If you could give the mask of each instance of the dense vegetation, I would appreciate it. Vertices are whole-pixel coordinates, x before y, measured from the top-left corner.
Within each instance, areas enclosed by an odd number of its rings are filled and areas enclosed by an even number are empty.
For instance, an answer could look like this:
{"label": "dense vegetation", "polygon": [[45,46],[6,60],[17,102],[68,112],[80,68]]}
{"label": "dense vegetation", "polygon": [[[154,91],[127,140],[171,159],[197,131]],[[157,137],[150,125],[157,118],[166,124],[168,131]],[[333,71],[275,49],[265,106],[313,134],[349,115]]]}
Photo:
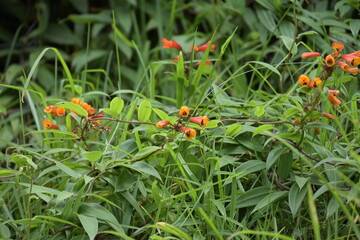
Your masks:
{"label": "dense vegetation", "polygon": [[323,1],[280,0],[268,1],[229,0],[225,1],[144,0],[100,1],[21,1],[3,0],[1,4],[0,51],[1,72],[0,81],[0,239],[295,239],[360,239],[360,98],[359,87],[360,41],[359,0]]}

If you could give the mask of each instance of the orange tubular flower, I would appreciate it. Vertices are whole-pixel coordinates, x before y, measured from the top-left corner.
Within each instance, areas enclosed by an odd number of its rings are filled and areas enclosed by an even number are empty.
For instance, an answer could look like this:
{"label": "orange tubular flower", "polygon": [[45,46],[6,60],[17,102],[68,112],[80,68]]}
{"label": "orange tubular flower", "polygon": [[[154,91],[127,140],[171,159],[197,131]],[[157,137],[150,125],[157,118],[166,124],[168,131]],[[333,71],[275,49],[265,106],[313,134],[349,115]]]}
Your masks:
{"label": "orange tubular flower", "polygon": [[344,46],[344,44],[337,42],[333,42],[332,44],[332,48],[333,48],[335,52],[341,52],[343,50]]}
{"label": "orange tubular flower", "polygon": [[196,136],[196,131],[194,129],[187,127],[180,127],[180,129],[185,135],[187,140],[190,140]]}
{"label": "orange tubular flower", "polygon": [[318,52],[304,52],[301,57],[304,59],[316,57],[320,56],[322,55]]}
{"label": "orange tubular flower", "polygon": [[162,39],[163,47],[166,48],[174,48],[180,50],[182,49],[181,45],[174,40],[170,40],[170,41],[165,38]]}
{"label": "orange tubular flower", "polygon": [[331,114],[323,112],[322,115],[327,118],[331,120],[334,120],[335,118],[336,117]]}
{"label": "orange tubular flower", "polygon": [[340,62],[339,60],[338,65],[338,66],[341,70],[346,71],[348,71],[349,67],[348,64],[344,63],[346,62]]}
{"label": "orange tubular flower", "polygon": [[311,88],[317,88],[321,87],[322,84],[322,80],[319,78],[315,78],[307,85]]}
{"label": "orange tubular flower", "polygon": [[325,63],[328,67],[332,67],[335,63],[335,60],[333,56],[330,54],[328,56],[327,55],[325,59]]}
{"label": "orange tubular flower", "polygon": [[[201,52],[206,51],[207,48],[210,43],[210,41],[208,41],[208,42],[204,44],[199,47],[195,46],[189,48],[192,50],[192,48],[196,51]],[[211,44],[210,49],[210,51],[213,51],[214,50],[216,46],[213,44]]]}
{"label": "orange tubular flower", "polygon": [[338,90],[328,90],[329,94],[328,100],[335,106],[333,107],[337,107],[342,103],[341,100],[340,100],[335,96],[338,95],[340,91]]}
{"label": "orange tubular flower", "polygon": [[303,74],[299,76],[298,81],[300,84],[300,85],[305,86],[307,86],[310,82],[310,78],[306,75]]}
{"label": "orange tubular flower", "polygon": [[190,118],[190,122],[196,123],[197,124],[201,126],[202,127],[206,127],[208,125],[209,121],[208,117],[206,116],[197,116],[199,117],[194,117]]}
{"label": "orange tubular flower", "polygon": [[188,117],[189,115],[190,110],[187,106],[183,106],[180,108],[179,115],[181,117]]}
{"label": "orange tubular flower", "polygon": [[43,120],[43,125],[44,129],[59,129],[57,125],[53,123],[49,120],[48,119],[44,119],[46,120]]}
{"label": "orange tubular flower", "polygon": [[82,105],[82,103],[81,99],[76,98],[72,98],[71,101],[73,103],[80,105]]}
{"label": "orange tubular flower", "polygon": [[83,103],[81,106],[87,111],[89,115],[91,115],[95,114],[96,110],[97,109],[95,109],[90,105],[87,103]]}
{"label": "orange tubular flower", "polygon": [[61,107],[57,107],[56,110],[56,116],[62,117],[63,116],[67,113],[66,112],[65,108]]}
{"label": "orange tubular flower", "polygon": [[350,68],[346,71],[352,74],[353,75],[357,75],[359,73],[359,69],[357,68]]}
{"label": "orange tubular flower", "polygon": [[337,42],[333,42],[332,45],[333,50],[334,48],[335,53],[332,55],[335,57],[337,57],[343,49],[344,48],[344,44]]}
{"label": "orange tubular flower", "polygon": [[161,128],[163,128],[170,124],[170,122],[165,120],[161,120],[163,121],[160,121],[156,123],[156,127]]}
{"label": "orange tubular flower", "polygon": [[45,113],[49,113],[56,116],[57,115],[56,112],[56,107],[54,105],[50,105],[46,107],[45,107],[44,111]]}
{"label": "orange tubular flower", "polygon": [[341,58],[348,62],[349,63],[354,67],[360,64],[360,51],[355,51],[357,52],[349,53],[351,54],[341,55]]}

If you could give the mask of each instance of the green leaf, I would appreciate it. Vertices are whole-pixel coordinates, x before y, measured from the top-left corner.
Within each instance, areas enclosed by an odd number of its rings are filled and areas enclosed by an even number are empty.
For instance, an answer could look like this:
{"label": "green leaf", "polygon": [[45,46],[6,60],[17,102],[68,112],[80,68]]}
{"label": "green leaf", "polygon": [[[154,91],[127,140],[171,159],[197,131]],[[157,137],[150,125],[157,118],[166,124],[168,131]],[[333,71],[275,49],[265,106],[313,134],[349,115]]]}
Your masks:
{"label": "green leaf", "polygon": [[97,234],[98,232],[98,222],[97,218],[93,217],[91,217],[81,214],[77,214],[78,217],[83,227],[88,235],[90,239],[91,240],[93,240]]}
{"label": "green leaf", "polygon": [[352,35],[355,37],[359,35],[360,25],[360,20],[358,19],[351,19],[349,25]]}
{"label": "green leaf", "polygon": [[292,168],[293,159],[293,155],[291,151],[288,151],[281,155],[277,165],[278,165],[277,172],[278,176],[279,174],[280,179],[284,179],[283,180],[287,178]]}
{"label": "green leaf", "polygon": [[134,161],[138,160],[143,159],[151,155],[155,152],[160,150],[160,147],[154,146],[149,146],[147,147],[146,147],[142,149],[138,152],[136,154],[132,159],[132,161]]}
{"label": "green leaf", "polygon": [[259,117],[263,115],[264,115],[265,111],[265,110],[264,106],[257,106],[255,109],[255,113],[254,111],[255,116]]}
{"label": "green leaf", "polygon": [[288,50],[290,51],[291,49],[291,53],[294,55],[296,55],[298,51],[297,46],[296,44],[293,44],[293,41],[296,41],[291,37],[282,35],[281,37],[280,35],[280,38],[284,44],[287,49]]}
{"label": "green leaf", "polygon": [[284,114],[285,118],[289,118],[298,113],[302,111],[301,110],[297,108],[290,108],[286,110]]}
{"label": "green leaf", "polygon": [[270,151],[267,158],[266,163],[266,170],[269,170],[275,162],[279,159],[280,155],[284,152],[284,148],[281,146],[276,148],[275,148]]}
{"label": "green leaf", "polygon": [[12,161],[13,161],[18,165],[21,167],[27,164],[31,166],[32,168],[36,170],[38,168],[36,164],[33,162],[31,157],[29,156],[13,153],[11,156]]}
{"label": "green leaf", "polygon": [[103,231],[98,233],[110,234],[121,237],[122,239],[127,240],[136,240],[133,238],[129,237],[125,234],[117,232],[111,231]]}
{"label": "green leaf", "polygon": [[253,133],[252,137],[253,135],[253,137],[265,131],[270,130],[274,128],[274,126],[269,124],[267,124],[257,127]]}
{"label": "green leaf", "polygon": [[282,78],[281,74],[276,68],[269,64],[264,62],[258,61],[251,61],[248,63],[253,63],[258,64],[263,66],[269,70],[273,72],[279,76],[279,80],[280,79]]}
{"label": "green leaf", "polygon": [[150,117],[152,110],[152,106],[149,100],[143,100],[140,105],[138,111],[138,117],[139,121],[144,122],[148,121]]}
{"label": "green leaf", "polygon": [[154,108],[152,109],[156,114],[157,115],[158,115],[161,120],[169,120],[169,116],[163,111],[159,109]]}
{"label": "green leaf", "polygon": [[304,188],[300,189],[298,185],[294,184],[293,184],[289,192],[288,198],[289,204],[290,209],[294,219],[296,216],[296,214],[300,206],[304,199],[307,192],[307,188]]}
{"label": "green leaf", "polygon": [[184,93],[185,89],[184,88],[185,80],[184,65],[184,61],[182,52],[180,50],[179,56],[178,54],[177,71],[177,80],[176,78],[177,84],[177,90],[176,88],[177,94],[176,96],[177,100],[177,108],[181,108],[179,107],[183,106],[184,100]]}
{"label": "green leaf", "polygon": [[108,210],[104,207],[97,203],[82,203],[82,204],[79,209],[78,213],[81,214],[103,220],[105,222],[109,225],[116,231],[120,233],[124,234],[124,231],[122,227],[115,216]]}
{"label": "green leaf", "polygon": [[324,123],[320,122],[310,122],[312,123],[308,123],[306,126],[306,128],[315,128],[315,127],[329,130],[330,131],[337,133],[337,131],[332,127]]}
{"label": "green leaf", "polygon": [[295,176],[295,180],[297,184],[299,186],[299,190],[300,188],[301,190],[310,179],[309,177],[306,178]]}
{"label": "green leaf", "polygon": [[58,104],[57,107],[63,107],[67,109],[72,110],[77,113],[81,116],[86,117],[87,119],[88,115],[88,112],[83,108],[79,105],[71,102],[66,102],[68,103]]}
{"label": "green leaf", "polygon": [[207,126],[206,127],[207,129],[216,128],[218,127],[218,124],[222,121],[216,120],[210,120]]}
{"label": "green leaf", "polygon": [[129,168],[131,168],[139,172],[147,174],[155,177],[159,179],[160,180],[162,180],[160,174],[155,170],[156,169],[147,163],[140,161],[137,162],[132,163],[134,164],[129,165]]}
{"label": "green leaf", "polygon": [[[260,186],[262,187],[257,187],[250,190],[238,196],[236,202],[236,208],[242,208],[256,205],[258,202],[268,195],[270,191],[270,187],[266,186]],[[230,206],[229,204],[228,207]]]}
{"label": "green leaf", "polygon": [[115,99],[114,97],[110,103],[110,110],[115,113],[116,117],[119,116],[119,115],[123,109],[124,105],[124,101],[121,99],[117,97],[115,97]]}
{"label": "green leaf", "polygon": [[80,176],[80,174],[76,172],[64,164],[60,162],[54,161],[57,167],[64,172],[70,176],[74,178],[79,178]]}
{"label": "green leaf", "polygon": [[335,197],[332,197],[328,203],[326,211],[326,219],[327,219],[331,216],[338,210],[339,206],[339,205]]}
{"label": "green leaf", "polygon": [[257,211],[267,206],[271,208],[271,203],[272,203],[280,198],[284,197],[284,196],[289,193],[286,191],[282,191],[278,192],[273,192],[268,195],[258,202],[254,209],[252,210],[251,214],[252,214]]}
{"label": "green leaf", "polygon": [[86,152],[82,154],[89,160],[89,161],[94,162],[98,160],[102,157],[102,152],[100,151],[94,151],[90,152]]}
{"label": "green leaf", "polygon": [[157,205],[160,204],[161,199],[160,196],[158,186],[158,182],[156,181],[155,180],[152,184],[152,194],[153,198],[155,201],[155,202]]}
{"label": "green leaf", "polygon": [[233,137],[237,135],[237,134],[241,132],[242,128],[242,124],[241,126],[239,123],[235,123],[231,125],[227,128],[226,133],[226,135]]}
{"label": "green leaf", "polygon": [[274,32],[276,30],[276,26],[274,14],[270,11],[268,10],[258,9],[257,12],[258,17],[260,21],[270,32]]}

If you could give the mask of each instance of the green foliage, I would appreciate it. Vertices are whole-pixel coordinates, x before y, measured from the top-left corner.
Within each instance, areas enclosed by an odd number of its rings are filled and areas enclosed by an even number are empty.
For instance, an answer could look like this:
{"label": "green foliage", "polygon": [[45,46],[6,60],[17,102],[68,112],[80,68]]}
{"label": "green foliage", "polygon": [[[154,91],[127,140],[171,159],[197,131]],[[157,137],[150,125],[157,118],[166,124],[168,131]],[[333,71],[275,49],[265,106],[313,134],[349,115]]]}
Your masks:
{"label": "green foliage", "polygon": [[[358,13],[360,8],[358,1],[351,0],[333,1],[182,1],[141,0],[113,1],[41,1],[37,2],[4,0],[2,5],[0,35],[2,42],[0,84],[0,219],[0,239],[275,239],[360,239],[359,215],[360,181],[359,75],[352,75],[336,67],[326,67],[323,57],[334,53],[331,42],[345,43],[341,55],[360,50]],[[322,78],[323,84],[317,89],[299,85],[297,81],[300,74]],[[163,38],[177,41],[182,48],[164,48],[161,44]],[[65,108],[65,117],[43,109],[51,105]],[[301,53],[310,51],[322,53],[318,58],[302,59]],[[189,115],[178,112],[183,105],[189,106]],[[334,107],[337,98],[342,103]],[[327,90],[340,90],[336,94]]]}

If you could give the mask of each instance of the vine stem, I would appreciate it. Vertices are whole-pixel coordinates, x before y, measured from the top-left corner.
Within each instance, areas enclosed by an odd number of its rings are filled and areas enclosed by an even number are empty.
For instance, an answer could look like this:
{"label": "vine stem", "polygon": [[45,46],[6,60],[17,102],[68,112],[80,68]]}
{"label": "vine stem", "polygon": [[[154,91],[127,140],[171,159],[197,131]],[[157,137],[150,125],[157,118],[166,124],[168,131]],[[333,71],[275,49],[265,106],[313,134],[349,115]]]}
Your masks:
{"label": "vine stem", "polygon": [[101,118],[89,118],[88,121],[103,120],[116,121],[114,122],[128,123],[141,124],[154,125],[155,127],[156,123],[147,122],[135,121],[129,121],[117,119],[104,117],[99,117]]}

